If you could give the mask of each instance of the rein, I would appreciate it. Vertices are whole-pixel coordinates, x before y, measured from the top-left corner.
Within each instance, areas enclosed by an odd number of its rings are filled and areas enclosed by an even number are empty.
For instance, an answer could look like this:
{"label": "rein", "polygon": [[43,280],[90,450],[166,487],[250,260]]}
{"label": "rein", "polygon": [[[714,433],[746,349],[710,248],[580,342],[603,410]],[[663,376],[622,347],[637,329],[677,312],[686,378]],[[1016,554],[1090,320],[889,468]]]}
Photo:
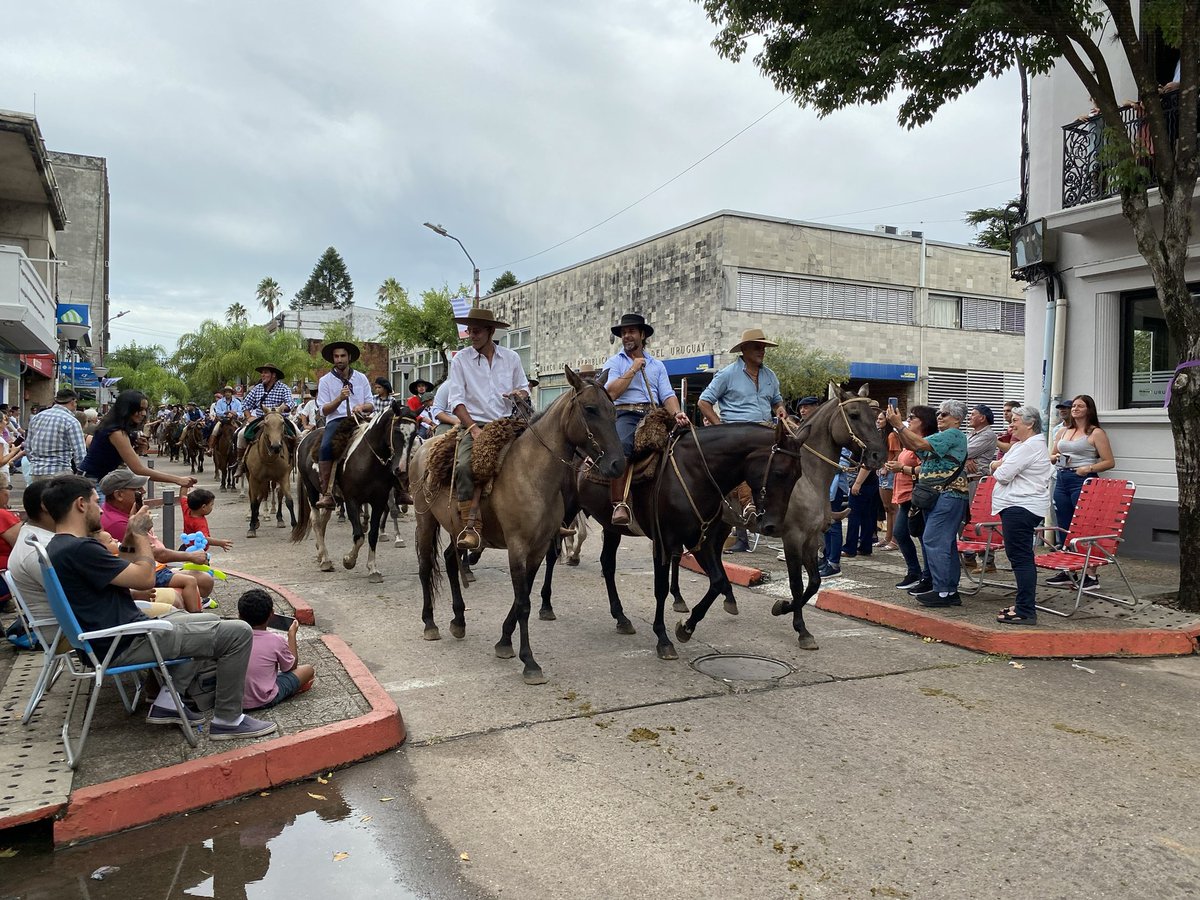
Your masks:
{"label": "rein", "polygon": [[[838,408],[851,440],[862,450],[866,450],[867,446],[858,436],[852,428],[845,410],[847,404],[858,402],[871,403],[870,397],[853,397],[838,403]],[[807,451],[814,456],[832,466],[839,471],[846,473],[853,471],[860,467],[861,463],[852,457],[849,464],[843,464],[839,461],[834,461],[808,445],[806,436],[801,445],[802,449]],[[798,435],[801,427],[806,427],[811,434],[811,427],[806,422],[805,426],[798,426],[793,433]]]}
{"label": "rein", "polygon": [[[569,403],[577,412],[582,423],[587,436],[587,443],[597,452],[593,459],[593,465],[605,456],[605,451],[600,447],[587,423],[586,418],[579,406],[579,399],[578,394],[572,394]],[[551,448],[536,427],[541,424],[541,419],[538,422],[531,424],[527,430],[532,433],[552,457],[574,471],[574,463],[563,458]]]}

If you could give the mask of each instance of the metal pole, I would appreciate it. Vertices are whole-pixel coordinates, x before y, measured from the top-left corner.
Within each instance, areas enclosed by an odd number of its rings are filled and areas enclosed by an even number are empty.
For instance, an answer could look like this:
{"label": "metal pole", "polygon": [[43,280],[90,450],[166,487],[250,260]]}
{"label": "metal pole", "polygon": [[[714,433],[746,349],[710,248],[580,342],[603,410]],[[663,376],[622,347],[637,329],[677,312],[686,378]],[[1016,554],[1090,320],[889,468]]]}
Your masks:
{"label": "metal pole", "polygon": [[171,489],[164,489],[162,493],[162,541],[167,548],[174,548],[177,544],[175,527],[175,491]]}

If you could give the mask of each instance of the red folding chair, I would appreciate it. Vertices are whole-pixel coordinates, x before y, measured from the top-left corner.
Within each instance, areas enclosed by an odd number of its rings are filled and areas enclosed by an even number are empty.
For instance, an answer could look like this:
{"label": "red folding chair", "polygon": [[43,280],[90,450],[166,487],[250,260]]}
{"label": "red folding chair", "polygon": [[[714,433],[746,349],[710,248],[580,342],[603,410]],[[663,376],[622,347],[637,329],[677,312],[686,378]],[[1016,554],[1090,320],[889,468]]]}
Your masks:
{"label": "red folding chair", "polygon": [[965,526],[957,544],[958,553],[981,553],[981,571],[977,579],[969,571],[965,572],[967,579],[973,586],[973,590],[963,590],[960,582],[959,592],[974,595],[985,586],[985,575],[982,569],[986,568],[986,562],[997,550],[1003,550],[1002,526],[998,516],[992,514],[991,508],[995,479],[989,475],[979,481],[970,505],[970,522]]}
{"label": "red folding chair", "polygon": [[[1076,581],[1063,587],[1075,587],[1075,602],[1070,612],[1063,612],[1038,604],[1037,609],[1054,615],[1069,617],[1079,610],[1083,594],[1129,607],[1137,607],[1136,595],[1117,558],[1117,551],[1136,490],[1134,482],[1119,479],[1093,478],[1083,485],[1062,549],[1035,556],[1036,568],[1070,573]],[[1084,581],[1089,569],[1114,565],[1129,592],[1130,600],[1104,594],[1093,588],[1085,588]],[[1063,532],[1063,528],[1039,528],[1044,544],[1046,531]]]}

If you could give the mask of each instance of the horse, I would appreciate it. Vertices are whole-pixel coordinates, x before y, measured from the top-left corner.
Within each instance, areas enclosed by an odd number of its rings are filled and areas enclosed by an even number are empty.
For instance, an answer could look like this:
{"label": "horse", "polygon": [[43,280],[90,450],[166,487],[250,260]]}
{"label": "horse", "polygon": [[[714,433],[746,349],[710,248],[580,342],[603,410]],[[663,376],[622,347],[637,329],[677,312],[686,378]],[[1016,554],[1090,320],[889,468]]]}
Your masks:
{"label": "horse", "polygon": [[[408,464],[418,424],[406,405],[397,399],[385,410],[376,413],[367,423],[359,425],[346,453],[338,465],[331,488],[344,501],[353,532],[353,548],[341,561],[346,569],[354,568],[365,538],[369,548],[367,564],[369,583],[379,583],[384,580],[376,564],[376,550],[381,523],[388,512],[393,495],[399,492],[403,503],[408,501]],[[323,435],[323,428],[308,432],[301,442],[298,455],[301,461],[297,489],[300,512],[299,520],[293,522],[291,542],[300,542],[314,525],[320,571],[333,571],[334,567],[327,550],[325,534],[331,511],[314,507],[320,495],[319,475],[312,456]],[[369,521],[364,529],[364,514],[369,508]]]}
{"label": "horse", "polygon": [[203,468],[206,443],[203,434],[203,421],[192,421],[185,424],[180,441],[184,458],[189,463],[192,474],[203,473]]}
{"label": "horse", "polygon": [[[247,538],[256,538],[259,525],[259,512],[261,502],[272,497],[273,493],[283,498],[286,502],[293,528],[297,524],[290,490],[290,481],[293,462],[288,445],[283,415],[272,407],[267,408],[260,422],[257,438],[247,451],[244,462],[248,480],[251,515]],[[277,527],[284,527],[281,504],[276,515]]]}
{"label": "horse", "polygon": [[[877,469],[887,460],[886,440],[875,424],[879,406],[870,399],[867,385],[862,385],[857,394],[842,391],[830,384],[828,399],[797,427],[796,434],[802,443],[804,474],[793,490],[783,528],[783,542],[792,600],[777,600],[771,611],[776,617],[791,612],[800,648],[814,650],[819,646],[803,624],[803,607],[820,588],[818,552],[832,519],[829,500],[830,483],[840,467],[838,460],[840,448],[856,447],[861,454],[861,465]],[[802,572],[807,574],[807,587]]]}
{"label": "horse", "polygon": [[[562,467],[572,468],[571,458],[577,449],[589,454],[605,477],[620,477],[626,465],[615,427],[615,405],[602,386],[582,379],[569,366],[564,368],[570,389],[560,396],[510,444],[505,462],[493,479],[490,495],[481,499],[480,533],[484,547],[507,548],[514,598],[495,648],[497,658],[513,657],[512,635],[515,628],[520,627],[520,656],[525,684],[542,684],[547,680],[530,647],[528,627],[532,583],[563,518]],[[416,548],[424,600],[422,612],[425,640],[440,640],[440,633],[434,621],[435,575],[440,575],[436,554],[440,527],[453,536],[463,528],[450,486],[425,483],[425,445],[415,453],[411,469],[416,517]],[[465,611],[459,579],[459,553],[452,539],[443,554],[452,597],[451,633],[457,638],[465,637]]]}
{"label": "horse", "polygon": [[214,474],[220,485],[219,491],[236,490],[237,486],[235,437],[237,428],[236,422],[228,417],[218,423],[213,441],[213,460]]}

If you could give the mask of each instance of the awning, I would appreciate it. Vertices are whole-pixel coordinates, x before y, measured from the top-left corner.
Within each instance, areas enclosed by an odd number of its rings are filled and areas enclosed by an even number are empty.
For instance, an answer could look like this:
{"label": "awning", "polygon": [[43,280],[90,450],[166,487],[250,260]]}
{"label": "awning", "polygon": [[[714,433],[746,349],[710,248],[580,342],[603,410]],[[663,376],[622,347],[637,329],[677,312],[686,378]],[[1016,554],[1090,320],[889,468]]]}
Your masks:
{"label": "awning", "polygon": [[662,360],[669,376],[686,375],[702,372],[711,371],[713,366],[713,355],[702,355]]}
{"label": "awning", "polygon": [[905,381],[918,381],[918,369],[917,365],[856,362],[850,362],[850,378],[864,380]]}
{"label": "awning", "polygon": [[29,369],[49,379],[54,377],[55,366],[56,360],[54,354],[22,354],[20,358],[22,363]]}

